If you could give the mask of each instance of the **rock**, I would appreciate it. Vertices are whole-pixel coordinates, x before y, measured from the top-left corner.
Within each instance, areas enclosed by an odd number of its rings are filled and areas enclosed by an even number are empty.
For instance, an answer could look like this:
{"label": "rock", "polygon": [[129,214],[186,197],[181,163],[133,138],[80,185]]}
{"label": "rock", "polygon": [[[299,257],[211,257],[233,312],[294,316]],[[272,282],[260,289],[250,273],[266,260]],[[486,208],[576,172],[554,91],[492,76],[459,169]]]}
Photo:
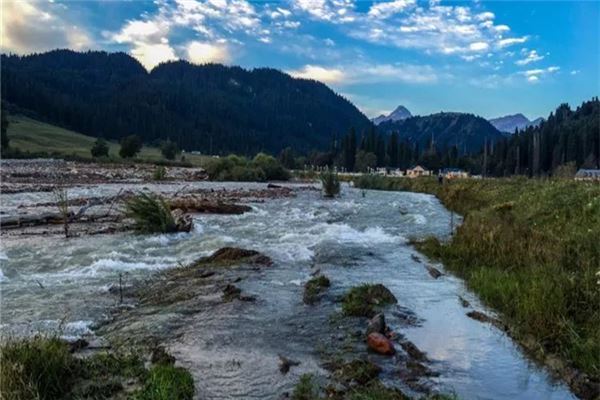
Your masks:
{"label": "rock", "polygon": [[180,209],[177,209],[171,212],[175,221],[176,227],[176,232],[190,232],[192,227],[192,219],[190,215],[186,214]]}
{"label": "rock", "polygon": [[367,344],[370,349],[380,354],[385,355],[392,355],[396,352],[393,344],[387,337],[380,333],[374,332],[368,335],[367,340]]}
{"label": "rock", "polygon": [[421,260],[417,255],[413,254],[411,254],[411,257],[415,262],[420,263],[421,261]]}
{"label": "rock", "polygon": [[288,358],[278,354],[280,361],[279,369],[282,374],[287,374],[292,366],[296,366],[300,365],[300,362],[294,360],[288,359]]}
{"label": "rock", "polygon": [[234,299],[239,298],[241,294],[241,289],[233,285],[229,284],[223,289],[223,299],[226,301],[230,301]]}
{"label": "rock", "polygon": [[216,251],[210,256],[204,258],[198,261],[198,263],[221,263],[230,264],[235,262],[268,266],[272,265],[272,260],[268,257],[254,250],[243,249],[231,247],[225,247]]}
{"label": "rock", "polygon": [[160,346],[156,346],[152,351],[151,357],[151,361],[153,364],[168,365],[173,365],[176,359],[166,351],[164,347]]}
{"label": "rock", "polygon": [[89,344],[87,340],[79,338],[75,340],[68,343],[70,352],[73,353],[88,347]]}
{"label": "rock", "polygon": [[252,207],[245,205],[231,204],[218,201],[210,201],[191,196],[182,197],[174,198],[168,202],[172,210],[178,209],[184,212],[208,213],[217,214],[231,214],[238,215],[252,210]]}
{"label": "rock", "polygon": [[382,313],[377,313],[373,318],[369,320],[367,329],[366,333],[368,335],[372,333],[376,333],[385,334],[386,330],[386,326],[384,314]]}
{"label": "rock", "polygon": [[427,265],[426,267],[429,273],[434,279],[438,279],[439,277],[443,275],[439,270],[432,266]]}
{"label": "rock", "polygon": [[471,311],[466,314],[466,315],[471,318],[478,321],[491,323],[495,320],[493,318],[479,311]]}
{"label": "rock", "polygon": [[400,343],[402,347],[411,358],[415,360],[421,361],[425,361],[427,358],[425,354],[425,353],[418,349],[416,345],[415,345],[411,342],[407,340],[404,341]]}
{"label": "rock", "polygon": [[461,305],[465,308],[466,308],[470,307],[470,303],[465,299],[461,296],[459,296],[459,301],[460,299]]}
{"label": "rock", "polygon": [[268,189],[281,189],[282,187],[282,186],[270,183],[267,186]]}

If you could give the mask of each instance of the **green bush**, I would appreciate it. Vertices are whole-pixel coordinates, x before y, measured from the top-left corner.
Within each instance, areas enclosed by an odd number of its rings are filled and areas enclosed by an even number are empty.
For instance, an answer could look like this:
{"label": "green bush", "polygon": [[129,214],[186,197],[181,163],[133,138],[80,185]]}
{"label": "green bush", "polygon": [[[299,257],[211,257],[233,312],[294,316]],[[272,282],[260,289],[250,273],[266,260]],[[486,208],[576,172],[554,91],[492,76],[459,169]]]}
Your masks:
{"label": "green bush", "polygon": [[289,173],[281,164],[277,159],[263,153],[259,153],[253,160],[248,160],[247,158],[235,155],[219,158],[214,158],[205,163],[204,168],[206,169],[209,179],[219,181],[255,181],[278,180],[288,180],[290,177]]}
{"label": "green bush", "polygon": [[329,279],[326,276],[320,275],[313,278],[306,282],[305,286],[304,291],[303,301],[307,304],[311,304],[315,303],[318,299],[323,290],[329,287],[330,283]]}
{"label": "green bush", "polygon": [[157,166],[153,173],[153,180],[158,181],[164,180],[166,177],[166,169],[164,166],[160,165],[158,166]]}
{"label": "green bush", "polygon": [[59,399],[70,391],[74,382],[74,375],[77,370],[77,363],[69,351],[69,347],[65,342],[55,338],[49,339],[40,337],[36,337],[31,339],[13,340],[7,342],[0,349],[0,397],[7,399]]}
{"label": "green bush", "polygon": [[131,135],[121,139],[120,143],[121,147],[119,151],[119,155],[123,158],[132,158],[141,151],[142,147],[142,141],[140,137],[136,135]]}
{"label": "green bush", "polygon": [[92,157],[96,158],[101,157],[108,157],[109,153],[109,147],[107,141],[102,138],[98,138],[95,142],[93,146],[90,151],[92,156]]}
{"label": "green bush", "polygon": [[172,214],[169,206],[164,199],[157,195],[149,193],[141,193],[126,201],[125,206],[125,215],[134,220],[134,227],[138,232],[145,233],[168,233],[177,231],[176,223]]}
{"label": "green bush", "polygon": [[300,378],[293,391],[291,397],[292,400],[320,400],[320,389],[319,385],[315,381],[315,377],[311,374],[303,374]]}

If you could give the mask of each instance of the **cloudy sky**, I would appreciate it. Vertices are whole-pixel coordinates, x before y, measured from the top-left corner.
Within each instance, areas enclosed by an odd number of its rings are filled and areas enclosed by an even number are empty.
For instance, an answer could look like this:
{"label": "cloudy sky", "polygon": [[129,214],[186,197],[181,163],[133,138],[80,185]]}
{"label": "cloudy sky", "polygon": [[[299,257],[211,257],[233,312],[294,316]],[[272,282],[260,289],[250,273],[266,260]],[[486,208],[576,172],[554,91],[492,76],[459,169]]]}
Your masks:
{"label": "cloudy sky", "polygon": [[58,48],[124,51],[134,56],[149,70],[162,61],[185,59],[195,63],[217,62],[250,68],[266,66],[277,68],[296,76],[323,81],[352,101],[370,117],[391,110],[402,103],[416,115],[442,111],[466,111],[489,117],[521,112],[531,118],[545,116],[562,101],[575,105],[600,93],[600,1],[475,1],[467,2],[400,0],[371,1],[361,0],[291,0],[269,1],[234,0],[141,0],[29,1],[2,0],[2,51],[24,54]]}

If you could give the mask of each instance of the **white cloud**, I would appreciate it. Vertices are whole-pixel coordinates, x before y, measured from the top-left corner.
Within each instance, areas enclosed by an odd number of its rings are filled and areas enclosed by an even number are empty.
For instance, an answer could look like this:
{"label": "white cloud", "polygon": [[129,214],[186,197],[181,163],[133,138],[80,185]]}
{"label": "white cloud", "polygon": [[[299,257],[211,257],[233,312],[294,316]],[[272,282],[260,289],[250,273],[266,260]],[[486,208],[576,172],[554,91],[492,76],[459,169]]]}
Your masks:
{"label": "white cloud", "polygon": [[354,8],[354,0],[292,0],[293,8],[299,11],[306,13],[314,19],[318,20],[327,21],[333,23],[348,23],[356,21],[356,17],[353,12]]}
{"label": "white cloud", "polygon": [[4,50],[22,54],[59,48],[68,48],[76,50],[88,49],[92,44],[92,40],[87,32],[81,28],[66,21],[55,12],[60,5],[49,3],[41,3],[22,1],[9,1],[1,1],[2,15],[0,26],[2,49]]}
{"label": "white cloud", "polygon": [[545,68],[540,68],[527,70],[519,72],[519,74],[525,76],[528,82],[533,83],[538,83],[542,77],[550,75],[560,71],[560,67],[556,66],[552,66]]}
{"label": "white cloud", "polygon": [[329,84],[333,84],[340,86],[362,83],[399,82],[414,84],[429,84],[438,81],[438,75],[432,67],[427,65],[399,64],[382,64],[360,63],[349,65],[339,65],[327,67],[312,65],[306,65],[300,69],[287,71],[291,75],[298,78],[313,79]]}
{"label": "white cloud", "polygon": [[297,78],[310,79],[316,80],[327,84],[332,83],[338,83],[343,81],[347,78],[345,74],[342,70],[335,68],[330,68],[313,65],[306,65],[300,69],[287,71],[290,75]]}
{"label": "white cloud", "polygon": [[227,63],[231,57],[228,48],[223,44],[220,45],[195,41],[187,43],[187,57],[189,61],[196,64],[215,63]]}
{"label": "white cloud", "polygon": [[484,51],[488,49],[489,47],[488,43],[484,42],[474,42],[476,43],[472,43],[469,45],[469,49],[473,51]]}
{"label": "white cloud", "polygon": [[570,70],[570,75],[576,75],[580,73],[580,70],[572,70],[571,72]]}
{"label": "white cloud", "polygon": [[392,0],[394,1],[381,2],[373,4],[369,10],[368,15],[373,18],[387,18],[391,16],[404,10],[410,6],[415,4],[415,0]]}
{"label": "white cloud", "polygon": [[540,61],[544,59],[544,56],[538,54],[536,50],[532,50],[524,53],[526,54],[524,58],[516,61],[515,64],[522,66],[535,62]]}
{"label": "white cloud", "polygon": [[517,44],[521,44],[527,41],[528,37],[526,36],[522,36],[524,37],[516,38],[507,38],[498,40],[496,44],[497,44],[498,47],[502,48],[510,46]]}
{"label": "white cloud", "polygon": [[150,70],[161,63],[176,60],[177,58],[173,48],[167,43],[149,44],[151,43],[137,43],[131,51],[132,56],[136,58],[147,70]]}

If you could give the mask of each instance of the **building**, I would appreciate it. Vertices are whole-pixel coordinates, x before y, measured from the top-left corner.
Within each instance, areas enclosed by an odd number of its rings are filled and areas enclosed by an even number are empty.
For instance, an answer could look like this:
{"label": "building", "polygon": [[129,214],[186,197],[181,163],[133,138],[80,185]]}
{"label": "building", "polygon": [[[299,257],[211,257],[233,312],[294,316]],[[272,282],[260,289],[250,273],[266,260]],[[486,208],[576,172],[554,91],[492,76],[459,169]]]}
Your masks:
{"label": "building", "polygon": [[579,169],[576,174],[575,176],[575,180],[597,181],[600,181],[600,169]]}
{"label": "building", "polygon": [[457,168],[445,168],[440,171],[440,173],[443,177],[447,179],[462,178],[468,178],[469,174],[465,171],[461,169]]}
{"label": "building", "polygon": [[431,171],[428,170],[418,165],[413,168],[406,171],[406,176],[412,178],[414,178],[424,176],[430,176],[432,175]]}

